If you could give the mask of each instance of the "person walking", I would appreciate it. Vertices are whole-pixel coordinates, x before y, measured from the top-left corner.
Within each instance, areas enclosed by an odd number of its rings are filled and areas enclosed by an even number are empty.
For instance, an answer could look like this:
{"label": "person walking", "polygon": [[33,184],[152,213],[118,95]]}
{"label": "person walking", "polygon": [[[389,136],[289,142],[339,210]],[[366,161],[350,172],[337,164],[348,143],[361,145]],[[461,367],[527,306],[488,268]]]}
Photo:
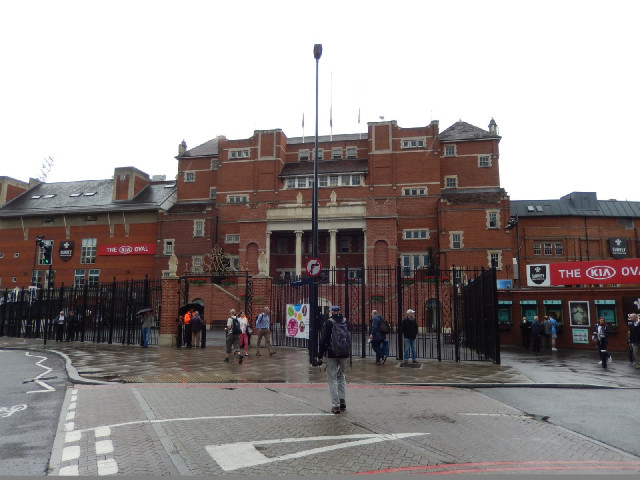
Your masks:
{"label": "person walking", "polygon": [[530,341],[532,330],[532,326],[530,322],[528,322],[527,317],[523,315],[520,326],[522,341],[523,348],[529,351],[530,345]]}
{"label": "person walking", "polygon": [[551,351],[552,326],[549,317],[545,315],[542,324],[543,351]]}
{"label": "person walking", "polygon": [[65,318],[65,322],[67,331],[67,335],[66,342],[74,341],[76,340],[76,336],[77,324],[75,315],[73,310],[70,310],[68,315]]}
{"label": "person walking", "polygon": [[538,316],[534,316],[534,318],[531,326],[532,328],[532,337],[533,343],[532,352],[540,352],[540,346],[541,324]]}
{"label": "person walking", "polygon": [[56,336],[56,342],[64,342],[64,335],[66,319],[65,316],[64,311],[60,311],[60,313],[56,316],[54,320]]}
{"label": "person walking", "polygon": [[270,328],[270,308],[265,306],[263,309],[262,313],[259,314],[256,319],[255,325],[257,332],[257,343],[256,356],[260,356],[260,345],[263,337],[265,339],[265,346],[270,356],[275,354],[277,352],[272,348],[270,339],[271,335]]}
{"label": "person walking", "polygon": [[239,340],[239,344],[240,348],[244,348],[245,354],[244,352],[245,357],[249,355],[248,350],[249,350],[248,329],[249,325],[248,320],[243,310],[239,312],[238,318],[240,323],[241,331]]}
{"label": "person walking", "polygon": [[185,313],[184,318],[184,342],[187,348],[192,348],[192,332],[190,322],[193,316],[194,312],[194,308],[189,308],[189,310]]}
{"label": "person walking", "polygon": [[379,314],[377,310],[372,310],[372,318],[371,322],[369,339],[371,340],[371,345],[376,354],[376,365],[381,365],[385,363],[387,358],[380,344],[386,339],[386,334],[381,331],[380,327],[383,319]]}
{"label": "person walking", "polygon": [[[600,317],[592,329],[592,341],[595,341],[596,350],[600,359],[598,364],[602,365],[603,361],[602,359],[600,342],[598,340],[598,333],[600,325]],[[612,358],[609,352],[607,352],[607,358],[605,363],[612,363]],[[603,322],[606,328],[606,323],[603,317],[601,317]],[[608,328],[606,333],[608,337]],[[608,344],[608,339],[607,342]]]}
{"label": "person walking", "polygon": [[330,308],[331,315],[329,319],[323,323],[320,339],[317,361],[321,365],[324,357],[327,366],[326,371],[329,390],[329,395],[332,406],[331,413],[337,414],[346,409],[346,380],[345,373],[346,363],[351,351],[351,340],[349,332],[347,319],[342,316],[339,306],[335,305]]}
{"label": "person walking", "polygon": [[196,348],[200,348],[201,344],[201,333],[203,324],[202,319],[198,311],[195,311],[192,316],[190,321],[192,341],[191,342],[191,348],[195,347]]}
{"label": "person walking", "polygon": [[598,348],[598,352],[601,360],[601,364],[602,368],[607,369],[607,361],[611,359],[607,351],[608,338],[608,328],[604,318],[600,317],[596,326],[594,330],[594,334],[592,338],[596,343]]}
{"label": "person walking", "polygon": [[417,363],[416,338],[418,334],[418,326],[415,317],[415,311],[409,308],[406,313],[406,317],[402,320],[401,329],[403,337],[404,349],[404,364],[408,363],[409,353],[411,353],[412,363]]}
{"label": "person walking", "polygon": [[553,351],[557,351],[556,345],[557,335],[558,323],[554,315],[552,314],[549,316],[549,320],[551,324],[551,350]]}
{"label": "person walking", "polygon": [[150,337],[150,333],[154,320],[154,318],[151,311],[147,311],[144,315],[142,319],[142,326],[141,324],[142,332],[142,348],[148,348]]}
{"label": "person walking", "polygon": [[233,349],[234,355],[238,355],[238,362],[241,364],[244,358],[240,352],[239,343],[239,339],[241,332],[240,322],[234,309],[230,309],[230,317],[228,318],[225,330],[227,334],[226,341],[226,352],[224,362],[229,362],[229,355]]}
{"label": "person walking", "polygon": [[633,313],[628,317],[631,323],[630,332],[630,341],[633,353],[633,357],[634,365],[636,369],[640,369],[640,321],[637,314]]}

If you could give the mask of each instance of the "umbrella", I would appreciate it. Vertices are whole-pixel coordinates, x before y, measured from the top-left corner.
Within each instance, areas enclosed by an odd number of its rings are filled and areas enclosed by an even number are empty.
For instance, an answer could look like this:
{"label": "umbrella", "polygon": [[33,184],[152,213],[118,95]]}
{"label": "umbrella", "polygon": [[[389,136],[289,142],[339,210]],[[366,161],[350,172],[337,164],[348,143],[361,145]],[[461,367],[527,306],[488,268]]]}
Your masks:
{"label": "umbrella", "polygon": [[203,316],[204,312],[204,305],[201,304],[197,302],[191,302],[181,306],[179,309],[179,315],[183,315],[189,311],[189,309],[193,308],[194,310],[199,312],[200,316]]}
{"label": "umbrella", "polygon": [[135,315],[141,315],[145,313],[153,311],[151,308],[144,308],[135,313],[137,314]]}

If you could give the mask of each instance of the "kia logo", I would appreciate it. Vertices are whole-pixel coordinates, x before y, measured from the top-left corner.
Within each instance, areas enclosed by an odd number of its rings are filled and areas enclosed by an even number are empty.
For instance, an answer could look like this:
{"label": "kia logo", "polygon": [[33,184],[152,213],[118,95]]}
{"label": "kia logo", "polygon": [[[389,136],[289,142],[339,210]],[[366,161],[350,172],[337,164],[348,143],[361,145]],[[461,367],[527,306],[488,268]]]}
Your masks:
{"label": "kia logo", "polygon": [[586,272],[587,277],[596,280],[605,280],[613,278],[616,274],[616,270],[612,267],[606,266],[594,266],[587,269]]}
{"label": "kia logo", "polygon": [[132,253],[133,249],[133,247],[126,245],[128,246],[120,246],[118,250],[120,254],[127,254]]}

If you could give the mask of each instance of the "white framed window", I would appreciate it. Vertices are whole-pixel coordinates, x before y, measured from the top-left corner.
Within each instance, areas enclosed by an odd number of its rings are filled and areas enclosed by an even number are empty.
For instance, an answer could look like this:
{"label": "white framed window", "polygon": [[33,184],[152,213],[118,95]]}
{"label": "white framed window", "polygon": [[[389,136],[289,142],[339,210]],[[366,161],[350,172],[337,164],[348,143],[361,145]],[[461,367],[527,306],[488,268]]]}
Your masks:
{"label": "white framed window", "polygon": [[219,162],[217,159],[213,159],[211,160],[210,169],[213,170],[217,170],[219,167]]}
{"label": "white framed window", "polygon": [[204,220],[194,220],[193,227],[193,236],[196,237],[200,237],[204,236]]}
{"label": "white framed window", "polygon": [[310,154],[308,149],[303,149],[298,152],[298,160],[301,162],[306,161],[310,161]]}
{"label": "white framed window", "polygon": [[339,184],[339,177],[337,176],[329,176],[329,186],[338,186]]}
{"label": "white framed window", "polygon": [[430,261],[429,256],[423,253],[416,254],[405,254],[401,255],[402,275],[404,277],[414,277],[414,271],[422,267],[426,267],[430,266]]}
{"label": "white framed window", "polygon": [[239,234],[227,234],[225,237],[225,243],[228,244],[239,244],[239,240],[240,238]]}
{"label": "white framed window", "polygon": [[425,187],[407,187],[402,189],[402,196],[425,196],[427,193],[427,188]]}
{"label": "white framed window", "polygon": [[80,288],[84,287],[85,281],[85,275],[86,271],[83,269],[78,269],[74,271],[74,287],[76,288]]}
{"label": "white framed window", "polygon": [[482,155],[478,157],[478,167],[481,168],[488,168],[492,166],[491,157],[492,156],[486,155]]}
{"label": "white framed window", "polygon": [[318,186],[321,187],[327,187],[328,185],[328,177],[326,176],[322,176],[318,177]]}
{"label": "white framed window", "polygon": [[231,255],[227,258],[229,258],[229,268],[234,271],[238,271],[239,269],[239,256],[237,255]]}
{"label": "white framed window", "polygon": [[164,241],[163,250],[163,254],[171,256],[174,252],[175,239],[165,239]]}
{"label": "white framed window", "polygon": [[359,175],[351,175],[351,185],[354,186],[360,186],[361,184],[361,176]]}
{"label": "white framed window", "polygon": [[462,249],[463,247],[463,232],[459,231],[455,232],[450,232],[450,248],[453,249]]}
{"label": "white framed window", "polygon": [[192,271],[195,272],[202,272],[202,268],[203,258],[202,256],[193,256],[192,259]]}
{"label": "white framed window", "polygon": [[242,159],[249,158],[249,149],[232,149],[234,150],[229,150],[229,158],[234,159]]}
{"label": "white framed window", "polygon": [[339,242],[340,244],[339,251],[342,253],[347,253],[351,252],[351,237],[341,237]]}
{"label": "white framed window", "polygon": [[455,157],[456,155],[456,146],[454,145],[445,145],[444,149],[444,153],[445,157]]}
{"label": "white framed window", "polygon": [[502,265],[502,252],[498,250],[488,250],[487,253],[488,267],[490,268],[494,267],[498,270],[502,270],[503,266]]}
{"label": "white framed window", "polygon": [[307,186],[307,178],[305,177],[298,177],[296,180],[296,187],[299,188],[306,188]]}
{"label": "white framed window", "polygon": [[541,255],[542,253],[542,244],[540,243],[534,243],[533,245],[533,249],[534,255]]}
{"label": "white framed window", "polygon": [[227,197],[227,203],[248,203],[248,195],[230,195],[228,196]]}
{"label": "white framed window", "polygon": [[341,175],[340,178],[340,182],[341,186],[349,186],[351,183],[351,175]]}
{"label": "white framed window", "polygon": [[210,187],[209,196],[210,199],[215,200],[217,196],[217,187]]}
{"label": "white framed window", "polygon": [[554,244],[555,250],[555,254],[558,255],[563,255],[563,244],[559,242],[558,242]]}
{"label": "white framed window", "polygon": [[186,183],[190,183],[195,182],[195,172],[193,171],[186,171],[184,174],[184,180]]}
{"label": "white framed window", "polygon": [[97,238],[83,238],[81,246],[81,264],[94,264],[96,260]]}
{"label": "white framed window", "polygon": [[404,139],[402,141],[402,149],[420,148],[424,148],[426,144],[426,138],[424,137],[418,137],[414,138],[410,138]]}
{"label": "white framed window", "polygon": [[[319,148],[318,151],[318,160],[323,160],[324,154],[324,152],[322,148]],[[315,154],[315,149],[314,151],[314,156]]]}
{"label": "white framed window", "polygon": [[88,274],[88,286],[91,287],[95,287],[99,286],[99,278],[100,270],[98,269],[89,269]]}
{"label": "white framed window", "polygon": [[445,188],[457,188],[458,184],[458,180],[457,175],[453,176],[445,176]]}
{"label": "white framed window", "polygon": [[544,243],[544,255],[552,255],[553,253],[552,248],[552,244],[550,243]]}
{"label": "white framed window", "polygon": [[495,210],[487,210],[486,215],[486,227],[489,229],[495,229],[500,228],[499,221],[499,212]]}
{"label": "white framed window", "polygon": [[357,147],[347,147],[346,150],[346,155],[348,159],[353,159],[357,158]]}
{"label": "white framed window", "polygon": [[340,148],[333,148],[332,150],[331,157],[333,160],[342,159],[342,149]]}
{"label": "white framed window", "polygon": [[285,184],[287,189],[294,189],[296,180],[295,178],[287,178]]}
{"label": "white framed window", "polygon": [[425,239],[429,239],[429,229],[407,229],[403,231],[403,239],[408,240]]}

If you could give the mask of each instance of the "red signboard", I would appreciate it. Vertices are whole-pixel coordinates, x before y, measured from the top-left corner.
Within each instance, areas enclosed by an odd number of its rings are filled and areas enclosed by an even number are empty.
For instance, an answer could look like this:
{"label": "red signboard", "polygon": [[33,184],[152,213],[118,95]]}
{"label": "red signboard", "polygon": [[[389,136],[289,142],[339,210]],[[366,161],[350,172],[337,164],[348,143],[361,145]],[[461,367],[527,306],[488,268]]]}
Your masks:
{"label": "red signboard", "polygon": [[148,244],[135,244],[113,245],[98,245],[98,255],[148,255],[156,253],[156,243],[150,243]]}
{"label": "red signboard", "polygon": [[625,259],[623,260],[606,260],[575,262],[566,262],[552,263],[544,265],[539,265],[539,267],[547,266],[549,274],[550,285],[624,284],[636,283],[640,283],[640,259]]}

